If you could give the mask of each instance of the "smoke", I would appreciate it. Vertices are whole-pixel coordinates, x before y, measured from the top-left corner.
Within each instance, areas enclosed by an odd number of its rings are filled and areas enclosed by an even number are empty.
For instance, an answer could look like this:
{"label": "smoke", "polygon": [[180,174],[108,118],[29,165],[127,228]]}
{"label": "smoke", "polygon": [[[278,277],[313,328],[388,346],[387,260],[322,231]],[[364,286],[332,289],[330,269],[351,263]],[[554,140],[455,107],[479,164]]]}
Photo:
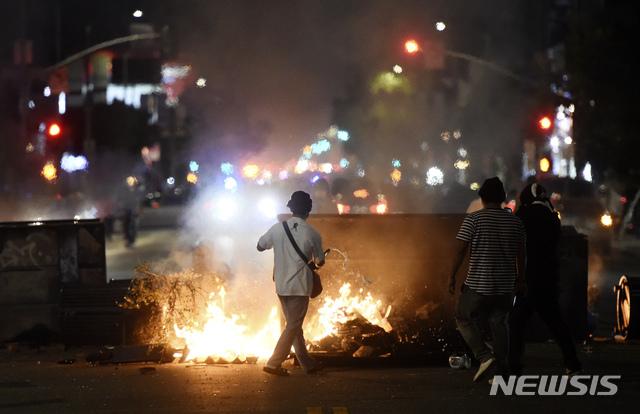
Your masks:
{"label": "smoke", "polygon": [[[216,167],[223,162],[268,162],[282,165],[299,156],[301,148],[314,142],[318,134],[334,124],[349,131],[352,139],[344,146],[354,164],[362,163],[373,192],[382,193],[392,171],[391,158],[401,159],[404,184],[417,180],[423,189],[427,170],[434,166],[445,172],[445,185],[437,190],[427,189],[431,197],[446,197],[455,193],[463,205],[473,196],[460,189],[455,180],[464,185],[498,174],[515,189],[519,186],[523,113],[526,109],[526,87],[483,66],[460,59],[449,59],[445,71],[430,72],[422,67],[423,60],[410,62],[402,49],[403,42],[411,36],[421,40],[441,40],[447,49],[484,59],[518,73],[528,71],[533,45],[526,17],[526,2],[516,2],[506,7],[501,1],[476,5],[461,1],[428,3],[417,1],[319,2],[297,1],[244,2],[196,1],[171,7],[170,28],[179,40],[179,58],[191,65],[194,77],[207,79],[206,88],[189,88],[181,99],[188,109],[196,142],[184,155]],[[406,81],[406,89],[394,92],[373,91],[372,86],[377,76],[399,64],[406,69],[399,76]],[[434,205],[427,211],[421,196],[411,189],[403,192],[408,199],[399,204],[415,209],[402,212],[436,212],[448,207]],[[461,148],[468,152],[469,168],[461,179],[454,166]],[[435,23],[441,20],[448,25],[444,32],[435,31]],[[444,142],[443,138],[457,133],[461,137]]]}
{"label": "smoke", "polygon": [[[193,78],[206,78],[205,88],[188,87],[180,101],[188,110],[188,125],[195,137],[192,146],[184,150],[184,157],[193,157],[209,171],[210,177],[202,177],[183,224],[193,241],[210,240],[216,254],[236,272],[250,274],[261,272],[267,276],[272,264],[254,251],[257,239],[273,222],[259,215],[255,206],[267,191],[282,209],[292,190],[314,191],[309,182],[293,181],[271,185],[268,191],[254,185],[234,193],[221,190],[220,163],[231,162],[237,167],[247,161],[283,165],[299,157],[301,148],[317,140],[317,136],[333,124],[348,129],[352,138],[343,149],[355,170],[360,162],[367,176],[357,179],[351,172],[337,179],[328,178],[331,196],[340,193],[346,197],[356,189],[367,187],[373,197],[386,192],[398,199],[394,210],[407,213],[464,212],[476,193],[468,189],[469,182],[498,174],[519,177],[520,167],[514,167],[509,159],[520,160],[519,103],[523,94],[522,85],[465,60],[454,60],[444,71],[435,74],[408,60],[401,47],[406,38],[433,39],[439,36],[448,49],[487,59],[513,70],[525,69],[529,56],[523,1],[508,5],[495,1],[477,4],[461,1],[419,1],[315,2],[307,1],[232,2],[210,1],[166,2],[165,18],[178,43],[178,60],[191,65]],[[392,93],[371,89],[378,74],[389,71],[397,64],[405,65],[406,88]],[[467,152],[471,167],[460,184],[451,178],[460,173],[453,168],[461,148]],[[430,187],[425,185],[425,173],[433,166],[444,172],[446,185]],[[240,216],[223,222],[217,209],[227,203],[221,197],[233,199]],[[403,182],[395,187],[391,184],[392,158],[402,161]],[[442,19],[449,29],[437,33],[435,23]]]}

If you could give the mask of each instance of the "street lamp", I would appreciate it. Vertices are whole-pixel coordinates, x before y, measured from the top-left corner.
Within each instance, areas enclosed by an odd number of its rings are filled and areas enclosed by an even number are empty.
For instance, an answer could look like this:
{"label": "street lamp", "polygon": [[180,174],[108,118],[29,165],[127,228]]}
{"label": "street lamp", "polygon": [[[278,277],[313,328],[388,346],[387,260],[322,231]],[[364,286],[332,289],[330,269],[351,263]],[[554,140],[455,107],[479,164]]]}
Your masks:
{"label": "street lamp", "polygon": [[415,39],[411,39],[405,42],[405,51],[410,55],[416,55],[419,51],[423,55],[425,68],[430,69],[444,69],[444,58],[445,52],[443,43],[439,41],[425,41],[418,43]]}
{"label": "street lamp", "polygon": [[404,46],[407,53],[413,55],[420,51],[425,55],[425,68],[430,69],[444,69],[444,57],[447,56],[465,60],[479,64],[504,75],[520,81],[526,82],[527,80],[519,75],[492,62],[467,54],[450,50],[446,50],[442,41],[423,41],[421,46],[414,38],[406,41]]}
{"label": "street lamp", "polygon": [[420,48],[419,44],[414,40],[412,39],[405,42],[405,48],[406,52],[413,55],[413,54],[417,53],[420,49]]}

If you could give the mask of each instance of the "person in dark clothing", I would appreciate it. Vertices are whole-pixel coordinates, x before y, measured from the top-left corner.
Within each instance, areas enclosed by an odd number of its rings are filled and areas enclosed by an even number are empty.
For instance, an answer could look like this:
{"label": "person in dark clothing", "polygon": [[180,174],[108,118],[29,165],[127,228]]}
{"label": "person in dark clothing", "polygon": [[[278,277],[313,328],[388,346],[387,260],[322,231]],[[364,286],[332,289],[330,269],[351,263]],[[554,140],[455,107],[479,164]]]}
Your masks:
{"label": "person in dark clothing", "polygon": [[509,365],[512,375],[522,375],[524,367],[523,360],[525,345],[525,333],[527,322],[535,311],[549,328],[563,355],[567,375],[572,376],[582,370],[570,328],[563,318],[558,299],[560,270],[559,247],[561,236],[561,222],[544,188],[535,182],[526,186],[519,195],[520,205],[515,214],[524,222],[527,239],[526,247],[527,255],[526,275],[528,289],[526,295],[518,296],[509,316],[510,345],[509,352]]}
{"label": "person in dark clothing", "polygon": [[129,176],[119,190],[119,201],[121,212],[123,230],[126,242],[126,247],[131,248],[134,246],[137,236],[139,216],[141,209],[142,202],[144,198],[137,181],[134,176]]}

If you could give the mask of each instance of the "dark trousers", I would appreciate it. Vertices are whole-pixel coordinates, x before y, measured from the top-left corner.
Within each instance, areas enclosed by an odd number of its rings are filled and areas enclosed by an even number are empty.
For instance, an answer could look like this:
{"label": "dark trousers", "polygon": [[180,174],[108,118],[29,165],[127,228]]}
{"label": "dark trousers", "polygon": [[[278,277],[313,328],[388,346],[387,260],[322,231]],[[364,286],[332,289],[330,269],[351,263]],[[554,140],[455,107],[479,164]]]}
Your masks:
{"label": "dark trousers", "polygon": [[531,291],[524,297],[519,297],[509,315],[509,329],[510,339],[509,362],[510,371],[514,375],[522,375],[524,367],[523,359],[525,347],[525,333],[527,323],[535,311],[540,318],[549,328],[553,338],[558,345],[563,355],[565,367],[573,372],[582,369],[577,354],[576,348],[570,328],[563,318],[556,292],[552,288],[549,292]]}
{"label": "dark trousers", "polygon": [[126,209],[123,215],[123,226],[125,238],[127,244],[131,244],[135,243],[137,235],[137,213],[135,209]]}
{"label": "dark trousers", "polygon": [[[481,295],[464,285],[456,307],[456,323],[461,334],[473,353],[475,358],[482,363],[494,357],[496,358],[499,364],[498,374],[508,375],[507,361],[509,345],[509,338],[507,316],[511,307],[512,299],[512,294],[494,295]],[[487,316],[491,329],[493,341],[491,347],[485,342],[482,332],[477,323],[477,318]]]}

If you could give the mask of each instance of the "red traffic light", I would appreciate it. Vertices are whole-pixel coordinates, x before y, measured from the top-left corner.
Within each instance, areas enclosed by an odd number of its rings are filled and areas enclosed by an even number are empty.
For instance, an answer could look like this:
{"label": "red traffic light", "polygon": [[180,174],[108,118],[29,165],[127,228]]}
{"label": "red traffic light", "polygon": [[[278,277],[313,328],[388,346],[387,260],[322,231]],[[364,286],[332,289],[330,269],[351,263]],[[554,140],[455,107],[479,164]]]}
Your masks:
{"label": "red traffic light", "polygon": [[539,124],[542,129],[547,130],[551,127],[552,123],[551,119],[550,118],[545,116],[546,117],[542,117],[539,121]]}
{"label": "red traffic light", "polygon": [[420,48],[419,44],[414,40],[412,39],[405,42],[405,51],[410,54],[414,54],[418,52]]}
{"label": "red traffic light", "polygon": [[62,131],[60,125],[56,123],[54,123],[50,125],[47,130],[48,135],[53,137],[58,136],[60,135]]}

